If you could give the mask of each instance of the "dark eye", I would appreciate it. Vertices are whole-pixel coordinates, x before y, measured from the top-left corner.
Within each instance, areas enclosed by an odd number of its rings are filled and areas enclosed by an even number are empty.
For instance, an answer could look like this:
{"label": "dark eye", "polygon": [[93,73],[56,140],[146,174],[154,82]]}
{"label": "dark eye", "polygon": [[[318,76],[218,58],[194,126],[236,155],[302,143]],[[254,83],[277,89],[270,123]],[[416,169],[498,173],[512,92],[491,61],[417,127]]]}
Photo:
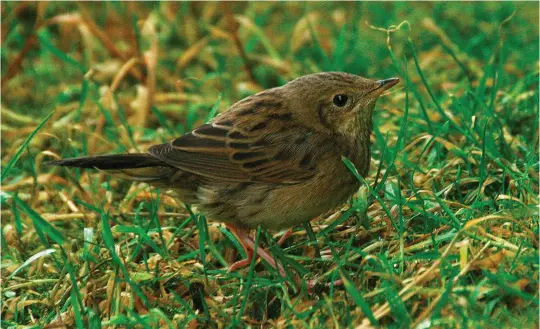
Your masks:
{"label": "dark eye", "polygon": [[333,104],[339,107],[342,107],[346,105],[348,100],[348,96],[343,94],[337,94],[339,95],[335,95],[333,99]]}

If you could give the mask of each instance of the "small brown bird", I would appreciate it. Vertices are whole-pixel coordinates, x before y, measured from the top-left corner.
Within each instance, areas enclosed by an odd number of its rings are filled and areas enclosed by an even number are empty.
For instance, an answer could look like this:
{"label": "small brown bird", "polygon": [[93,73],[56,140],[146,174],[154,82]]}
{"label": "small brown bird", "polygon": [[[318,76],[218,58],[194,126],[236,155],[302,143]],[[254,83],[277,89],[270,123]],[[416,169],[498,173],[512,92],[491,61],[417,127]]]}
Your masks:
{"label": "small brown bird", "polygon": [[[208,123],[168,143],[151,146],[146,153],[134,154],[93,156],[52,161],[53,165],[101,169],[131,180],[140,181],[172,190],[183,202],[197,206],[209,219],[224,222],[239,239],[246,251],[248,258],[235,263],[229,269],[233,270],[249,265],[255,248],[254,241],[249,235],[249,230],[260,226],[270,229],[285,229],[308,221],[347,201],[359,187],[359,182],[341,160],[343,156],[349,158],[363,177],[368,173],[370,162],[370,136],[372,129],[372,115],[376,100],[385,91],[399,82],[398,78],[374,81],[343,72],[325,72],[300,77],[283,86],[263,91],[240,101]],[[264,249],[257,247],[257,253],[284,276],[283,267]]]}

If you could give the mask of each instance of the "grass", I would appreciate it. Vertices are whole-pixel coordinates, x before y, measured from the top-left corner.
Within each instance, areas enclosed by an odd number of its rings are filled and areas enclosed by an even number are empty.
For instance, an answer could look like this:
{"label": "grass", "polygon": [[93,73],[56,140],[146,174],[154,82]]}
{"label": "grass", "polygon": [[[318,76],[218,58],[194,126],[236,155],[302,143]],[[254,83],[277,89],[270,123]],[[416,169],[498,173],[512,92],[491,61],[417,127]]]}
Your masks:
{"label": "grass", "polygon": [[[195,328],[278,327],[329,328],[530,328],[538,326],[538,146],[538,3],[458,3],[140,3],[112,2],[99,4],[2,2],[2,162],[2,253],[1,268],[2,328]],[[227,273],[227,265],[244,256],[237,240],[224,227],[156,189],[111,178],[101,172],[54,168],[42,164],[45,159],[96,154],[140,151],[192,129],[247,95],[281,84],[303,74],[336,69],[375,78],[401,77],[400,87],[379,100],[375,117],[370,176],[358,177],[364,185],[347,205],[312,222],[314,241],[304,227],[297,227],[283,249],[276,246],[274,239],[283,233],[257,229],[256,238],[287,266],[289,285],[265,262],[253,262],[247,270]],[[305,287],[309,279],[320,283],[310,291]],[[343,286],[330,284],[341,278]]]}

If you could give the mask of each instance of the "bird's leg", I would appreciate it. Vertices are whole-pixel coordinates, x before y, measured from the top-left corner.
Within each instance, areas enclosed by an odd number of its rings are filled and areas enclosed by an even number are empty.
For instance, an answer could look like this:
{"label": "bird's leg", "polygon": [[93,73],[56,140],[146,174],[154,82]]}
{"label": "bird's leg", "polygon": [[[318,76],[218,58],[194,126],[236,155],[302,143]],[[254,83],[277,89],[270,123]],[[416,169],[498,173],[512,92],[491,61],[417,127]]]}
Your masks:
{"label": "bird's leg", "polygon": [[[238,239],[241,244],[247,256],[245,259],[238,261],[234,263],[228,268],[228,272],[230,272],[249,266],[253,257],[253,250],[247,245],[245,243],[242,239]],[[236,230],[231,227],[231,226],[227,225],[228,228],[237,235]]]}
{"label": "bird's leg", "polygon": [[[239,240],[246,252],[248,256],[246,259],[236,262],[229,267],[229,272],[249,265],[252,259],[253,255],[253,250],[255,250],[255,241],[249,236],[248,232],[235,226],[228,224],[227,226],[231,232],[233,232]],[[264,249],[257,245],[256,251],[258,256],[262,258],[267,262],[275,269],[279,271],[279,272],[282,277],[286,277],[285,271],[281,264],[277,262],[277,260]]]}
{"label": "bird's leg", "polygon": [[281,247],[288,238],[289,237],[293,234],[293,230],[291,229],[289,229],[289,230],[285,232],[281,238],[277,241],[277,245]]}
{"label": "bird's leg", "polygon": [[[305,224],[304,222],[304,227],[306,230],[308,236],[313,243],[313,246],[315,250],[315,255],[317,258],[321,258],[321,255],[320,250],[318,246],[317,240],[312,228],[310,222],[306,222]],[[277,245],[281,247],[288,238],[293,234],[293,230],[289,228],[289,230],[285,232],[277,242]]]}

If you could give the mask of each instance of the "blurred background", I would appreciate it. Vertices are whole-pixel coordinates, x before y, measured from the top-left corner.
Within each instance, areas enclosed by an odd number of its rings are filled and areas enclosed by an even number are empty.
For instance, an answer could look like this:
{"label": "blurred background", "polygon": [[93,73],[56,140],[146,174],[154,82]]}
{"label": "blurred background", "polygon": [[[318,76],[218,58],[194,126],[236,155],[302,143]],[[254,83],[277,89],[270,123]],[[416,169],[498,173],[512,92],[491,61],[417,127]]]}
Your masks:
{"label": "blurred background", "polygon": [[[505,73],[499,82],[503,86],[538,70],[538,14],[534,3],[396,3],[386,2],[358,3],[220,3],[175,2],[51,3],[14,2],[2,4],[2,105],[4,109],[37,121],[56,108],[56,119],[75,107],[82,113],[95,111],[92,96],[103,97],[101,88],[110,87],[122,68],[130,68],[117,82],[114,92],[129,122],[133,120],[135,130],[163,127],[160,116],[150,110],[154,107],[175,131],[192,128],[192,121],[202,120],[221,94],[220,110],[226,109],[232,103],[260,90],[281,85],[301,75],[315,72],[337,70],[374,78],[382,78],[399,75],[406,65],[410,68],[412,81],[419,80],[414,68],[410,39],[416,48],[419,63],[436,93],[462,93],[464,82],[475,84],[484,76],[487,63],[499,61]],[[18,137],[14,130],[20,122],[12,121],[12,116],[4,116],[4,143]],[[406,22],[387,39],[386,28]],[[390,46],[399,65],[398,70],[389,55]],[[149,105],[144,98],[150,86],[152,100]],[[83,89],[88,92],[82,105],[80,101]],[[503,39],[504,49],[498,50]]]}
{"label": "blurred background", "polygon": [[[36,326],[98,328],[97,323],[135,327],[230,327],[250,325],[264,327],[375,327],[379,324],[389,328],[468,327],[504,328],[537,326],[538,268],[538,142],[539,6],[537,2],[83,2],[1,2],[2,291],[2,327],[26,328]],[[118,181],[98,172],[54,169],[43,165],[45,159],[108,153],[139,152],[191,130],[248,95],[283,84],[299,76],[320,71],[344,71],[375,79],[399,76],[402,82],[378,101],[373,137],[373,159],[367,188],[349,204],[351,211],[321,219],[314,226],[320,245],[342,262],[312,263],[313,247],[307,246],[305,233],[297,231],[285,253],[298,272],[324,281],[337,276],[353,284],[312,297],[292,294],[281,288],[278,277],[258,273],[254,278],[255,291],[245,287],[242,274],[227,274],[223,269],[235,259],[234,242],[219,225],[210,224],[198,234],[203,217],[185,212],[174,200],[139,184]],[[206,241],[206,256],[198,243],[200,235]],[[323,230],[328,224],[339,230]]]}

